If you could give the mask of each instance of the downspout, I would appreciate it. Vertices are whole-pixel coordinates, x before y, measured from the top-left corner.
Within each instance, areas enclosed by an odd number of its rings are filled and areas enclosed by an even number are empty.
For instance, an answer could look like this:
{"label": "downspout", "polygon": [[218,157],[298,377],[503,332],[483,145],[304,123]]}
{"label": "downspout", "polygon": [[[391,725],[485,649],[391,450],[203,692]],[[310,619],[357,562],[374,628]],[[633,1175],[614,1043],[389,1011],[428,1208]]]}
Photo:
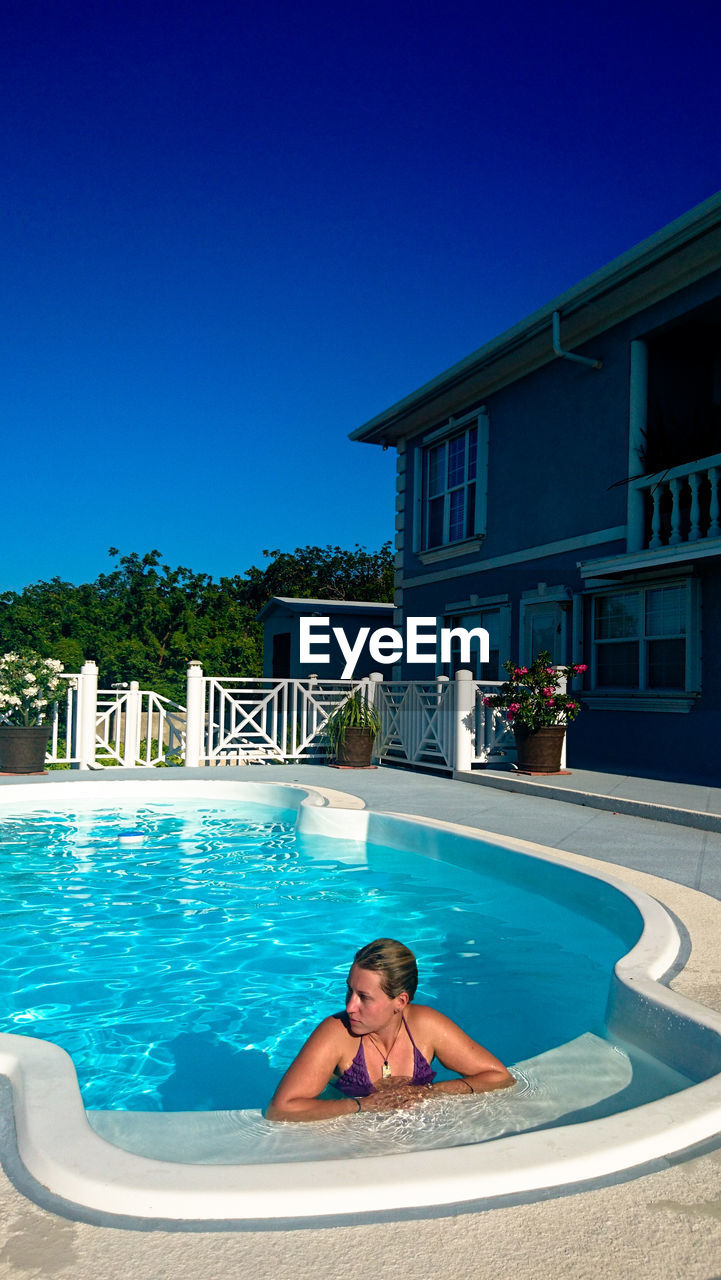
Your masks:
{"label": "downspout", "polygon": [[602,369],[602,361],[582,356],[576,355],[563,349],[560,344],[560,311],[557,310],[553,312],[553,349],[555,354],[566,359],[579,363],[597,370]]}

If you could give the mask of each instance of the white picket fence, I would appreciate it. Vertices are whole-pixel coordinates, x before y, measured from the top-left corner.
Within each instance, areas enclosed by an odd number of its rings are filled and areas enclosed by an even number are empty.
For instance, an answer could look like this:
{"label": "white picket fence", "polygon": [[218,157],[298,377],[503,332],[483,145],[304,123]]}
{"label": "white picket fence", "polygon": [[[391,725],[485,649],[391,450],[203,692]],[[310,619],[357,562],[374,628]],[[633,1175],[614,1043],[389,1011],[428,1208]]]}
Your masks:
{"label": "white picket fence", "polygon": [[376,746],[378,761],[444,772],[465,771],[499,760],[515,761],[515,743],[504,713],[483,706],[483,696],[498,689],[500,683],[474,681],[468,671],[460,671],[453,680],[443,676],[430,681],[385,681],[379,672],[362,681],[309,679],[225,678],[206,676],[198,663],[189,664],[185,707],[134,683],[99,690],[97,666],[88,661],[80,673],[67,675],[67,698],[55,705],[47,762],[91,769],[115,765],[132,767],[174,763],[194,767],[294,761],[322,761],[326,755],[325,726],[331,711],[359,686],[379,711],[382,727]]}

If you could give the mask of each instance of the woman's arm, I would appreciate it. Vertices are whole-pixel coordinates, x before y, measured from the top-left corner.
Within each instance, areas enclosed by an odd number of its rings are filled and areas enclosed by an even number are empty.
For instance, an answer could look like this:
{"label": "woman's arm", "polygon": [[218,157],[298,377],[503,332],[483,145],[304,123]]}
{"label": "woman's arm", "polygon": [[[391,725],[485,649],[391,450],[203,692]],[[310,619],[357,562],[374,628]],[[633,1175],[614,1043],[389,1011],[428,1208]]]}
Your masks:
{"label": "woman's arm", "polygon": [[337,1066],[340,1051],[339,1024],[338,1019],[331,1017],[325,1019],[312,1033],[281,1080],[264,1114],[270,1120],[308,1121],[326,1119],[357,1112],[359,1108],[354,1098],[320,1099],[317,1095],[324,1090]]}
{"label": "woman's arm", "polygon": [[512,1086],[517,1082],[498,1059],[482,1046],[473,1040],[449,1018],[435,1010],[423,1008],[422,1035],[431,1041],[435,1055],[444,1067],[457,1072],[459,1079],[435,1082],[432,1086],[432,1092],[458,1095],[485,1092]]}
{"label": "woman's arm", "polygon": [[415,1087],[406,1079],[393,1080],[365,1098],[341,1097],[334,1099],[322,1099],[317,1096],[328,1084],[337,1066],[342,1049],[342,1036],[338,1019],[330,1017],[317,1027],[285,1074],[264,1113],[268,1120],[301,1121],[314,1121],[356,1114],[360,1111],[387,1111],[406,1108],[423,1100],[423,1091]]}

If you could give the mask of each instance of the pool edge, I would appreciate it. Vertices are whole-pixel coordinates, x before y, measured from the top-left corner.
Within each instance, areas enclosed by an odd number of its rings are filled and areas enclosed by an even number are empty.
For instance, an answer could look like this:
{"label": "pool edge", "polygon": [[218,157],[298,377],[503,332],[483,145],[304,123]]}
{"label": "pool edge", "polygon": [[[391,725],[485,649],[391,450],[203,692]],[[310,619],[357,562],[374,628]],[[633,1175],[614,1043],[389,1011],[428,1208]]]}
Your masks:
{"label": "pool edge", "polygon": [[[115,1218],[205,1222],[307,1218],[317,1221],[327,1217],[505,1199],[509,1196],[588,1182],[640,1166],[700,1143],[721,1129],[721,1077],[716,1076],[675,1095],[616,1116],[539,1133],[513,1135],[474,1147],[329,1162],[258,1166],[213,1166],[177,1165],[132,1155],[96,1136],[87,1121],[70,1058],[56,1044],[3,1034],[0,1038],[0,1072],[11,1082],[19,1159],[34,1180],[62,1201]],[[668,967],[670,943],[668,930],[661,946],[648,936],[639,955],[635,947],[616,967],[623,992],[667,1016],[698,1024],[721,1043],[721,1015],[657,982]],[[570,866],[610,883],[629,896],[649,899],[651,916],[665,910],[646,891],[630,885],[622,868],[612,875],[595,860],[449,823],[394,814],[383,819],[435,826]],[[344,809],[341,794],[303,784],[293,788],[308,824],[332,834],[343,815],[355,814],[352,826],[367,829],[374,813],[359,807],[355,796]],[[238,782],[220,783],[232,791],[287,788],[289,784]],[[116,794],[126,780],[106,784]],[[203,788],[220,786],[210,779]]]}

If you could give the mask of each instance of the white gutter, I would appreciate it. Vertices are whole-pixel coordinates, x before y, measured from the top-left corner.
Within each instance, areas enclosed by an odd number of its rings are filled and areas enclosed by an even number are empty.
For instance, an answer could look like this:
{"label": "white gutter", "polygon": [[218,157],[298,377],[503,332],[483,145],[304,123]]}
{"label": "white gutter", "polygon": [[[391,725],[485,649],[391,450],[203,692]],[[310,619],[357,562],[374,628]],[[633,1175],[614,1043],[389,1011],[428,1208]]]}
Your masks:
{"label": "white gutter", "polygon": [[552,319],[553,321],[553,349],[555,354],[566,359],[577,362],[597,370],[602,369],[602,361],[577,355],[562,349],[560,341],[560,318],[561,314],[559,310],[554,310]]}

